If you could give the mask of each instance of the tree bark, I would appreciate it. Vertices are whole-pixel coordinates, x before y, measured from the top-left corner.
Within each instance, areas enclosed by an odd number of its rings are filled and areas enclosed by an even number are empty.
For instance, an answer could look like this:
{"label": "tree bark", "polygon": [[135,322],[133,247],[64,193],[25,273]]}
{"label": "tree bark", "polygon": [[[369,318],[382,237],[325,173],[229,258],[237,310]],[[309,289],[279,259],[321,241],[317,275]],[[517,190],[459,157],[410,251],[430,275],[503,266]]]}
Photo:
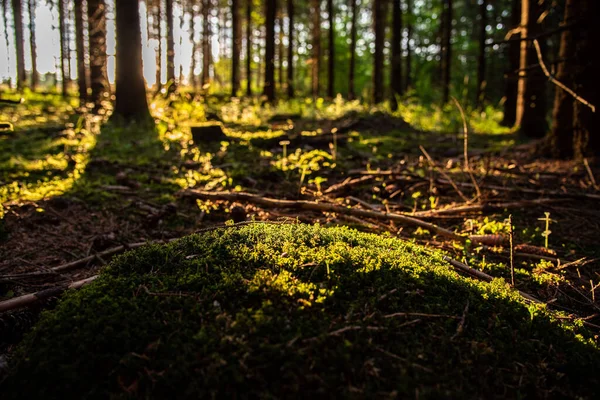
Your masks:
{"label": "tree bark", "polygon": [[596,19],[600,13],[600,3],[596,0],[577,0],[578,12],[577,20],[581,21],[573,33],[573,40],[575,44],[575,66],[574,90],[580,96],[596,107],[595,112],[579,101],[574,101],[574,155],[577,160],[590,156],[600,156],[600,109],[600,78],[597,73],[600,69],[600,63],[597,54],[597,45],[600,40],[600,25]]}
{"label": "tree bark", "polygon": [[[536,138],[542,137],[546,134],[548,127],[546,119],[547,104],[545,91],[547,79],[543,73],[541,67],[527,68],[538,63],[538,58],[532,42],[528,40],[522,40],[520,46],[519,87],[517,101],[517,113],[516,124],[519,128],[521,134],[527,137]],[[541,33],[541,25],[537,22],[543,12],[542,6],[535,0],[522,0],[521,27],[521,39],[537,36]],[[545,53],[545,39],[539,39],[543,57]]]}
{"label": "tree bark", "polygon": [[[520,61],[520,42],[513,41],[508,44],[507,49],[509,64],[508,70],[505,73],[505,86],[504,113],[502,125],[511,127],[515,125],[516,121],[517,98],[518,88],[518,72]],[[520,26],[521,12],[521,0],[512,0],[510,23],[511,23],[510,29],[516,29]]]}
{"label": "tree bark", "polygon": [[449,100],[450,95],[451,75],[452,49],[451,45],[453,14],[453,0],[444,0],[443,5],[444,9],[443,14],[442,53],[442,86],[443,94],[442,101],[445,105]]}
{"label": "tree bark", "polygon": [[384,99],[383,86],[383,78],[384,60],[383,55],[385,36],[385,13],[384,0],[373,0],[373,16],[374,20],[375,42],[374,58],[373,81],[373,100],[375,104],[381,103]]}
{"label": "tree bark", "polygon": [[327,94],[329,98],[333,98],[335,95],[335,36],[334,13],[333,0],[327,0],[327,4],[329,27],[329,38],[328,59],[328,87]]}
{"label": "tree bark", "polygon": [[87,74],[87,70],[85,64],[85,38],[84,31],[83,8],[83,1],[75,1],[74,5],[76,37],[77,74],[78,89],[80,102],[80,105],[84,105],[87,100],[88,91]]}
{"label": "tree bark", "polygon": [[273,102],[275,99],[275,65],[274,61],[275,53],[275,30],[276,8],[276,0],[266,0],[265,3],[266,30],[265,53],[265,70],[263,94],[266,96],[269,102]]}
{"label": "tree bark", "polygon": [[320,26],[321,22],[320,15],[320,0],[312,0],[312,8],[311,12],[313,13],[312,24],[312,51],[311,70],[312,92],[312,96],[315,98],[319,96],[320,88],[320,79],[319,79],[321,52],[321,31]]}
{"label": "tree bark", "polygon": [[203,61],[201,85],[203,87],[209,83],[210,77],[209,71],[210,67],[210,54],[211,50],[210,39],[211,35],[210,22],[210,0],[204,0],[202,13],[203,15],[202,50],[203,54]]}
{"label": "tree bark", "polygon": [[288,25],[288,53],[287,57],[288,61],[287,70],[287,95],[289,99],[294,98],[294,30],[294,0],[287,0]]}
{"label": "tree bark", "polygon": [[191,18],[190,25],[190,41],[192,44],[192,54],[190,67],[189,80],[192,87],[195,92],[197,91],[198,87],[195,72],[197,64],[197,55],[198,47],[196,39],[196,26],[195,19],[197,15],[197,9],[195,6],[195,2],[192,2],[190,9]]}
{"label": "tree bark", "polygon": [[165,9],[166,22],[167,34],[167,61],[166,65],[167,71],[167,76],[166,76],[169,92],[173,92],[176,90],[175,69],[175,63],[174,59],[175,55],[174,32],[173,2],[174,0],[166,0]]}
{"label": "tree bark", "polygon": [[406,0],[407,10],[407,17],[406,30],[407,34],[406,57],[405,85],[405,90],[408,91],[412,86],[412,47],[411,43],[413,30],[412,18],[413,14],[412,5],[412,0]]}
{"label": "tree bark", "polygon": [[115,2],[116,22],[116,80],[115,105],[112,117],[141,121],[150,121],[151,119],[148,107],[145,83],[143,75],[142,49],[139,8],[139,0],[127,1],[120,0]]}
{"label": "tree bark", "polygon": [[[552,156],[559,158],[568,158],[573,157],[573,125],[574,101],[572,96],[562,89],[558,87],[556,88],[552,118],[552,125],[549,134],[549,139]],[[566,30],[562,32],[559,51],[559,62],[557,66],[556,79],[563,83],[568,87],[573,87],[574,74],[572,60],[574,59],[575,45],[573,41],[573,35],[571,30]],[[565,6],[563,25],[569,24],[573,22],[575,14],[574,15],[577,0],[567,0]]]}
{"label": "tree bark", "polygon": [[356,95],[355,90],[355,63],[356,65],[355,56],[356,51],[357,31],[357,24],[358,0],[351,0],[351,30],[350,55],[349,78],[349,83],[348,98],[351,100],[355,99]]}
{"label": "tree bark", "polygon": [[252,55],[252,0],[246,0],[246,81],[246,94],[248,97],[252,96],[252,68],[251,70]]}
{"label": "tree bark", "polygon": [[69,79],[67,75],[68,74],[67,67],[68,59],[67,61],[66,40],[67,42],[66,34],[66,30],[65,26],[66,18],[64,4],[65,0],[58,0],[58,10],[59,28],[60,50],[60,63],[62,86],[62,95],[67,97],[68,91],[68,85]]}
{"label": "tree bark", "polygon": [[156,73],[155,77],[156,93],[160,91],[162,87],[162,29],[161,25],[162,17],[162,0],[156,0],[156,11],[154,17],[154,25],[155,30],[156,38],[158,42],[156,52]]}
{"label": "tree bark", "polygon": [[21,0],[12,0],[13,17],[14,27],[17,69],[17,90],[22,91],[26,84],[26,75],[24,55],[24,37],[23,32],[22,9],[22,4]]}
{"label": "tree bark", "polygon": [[106,38],[106,8],[104,0],[88,0],[87,4],[89,37],[90,67],[90,78],[91,96],[90,100],[95,104],[95,111],[98,111],[102,106],[102,102],[108,99],[110,92],[110,88],[108,80],[107,67]]}
{"label": "tree bark", "polygon": [[485,55],[486,49],[486,38],[487,40],[486,28],[488,23],[487,10],[488,0],[483,0],[480,9],[479,43],[477,78],[476,106],[478,109],[482,109],[484,104],[484,94],[486,83],[486,59]]}
{"label": "tree bark", "polygon": [[29,25],[30,37],[30,52],[32,64],[31,81],[30,90],[35,91],[38,85],[39,81],[39,75],[37,69],[37,51],[36,36],[35,19],[36,5],[35,0],[29,0],[28,3]]}
{"label": "tree bark", "polygon": [[283,67],[284,61],[284,45],[283,40],[284,36],[283,31],[284,19],[282,10],[279,10],[277,19],[279,28],[278,35],[277,53],[278,67],[278,78],[280,91],[283,91],[284,83],[284,65]]}
{"label": "tree bark", "polygon": [[391,60],[391,80],[390,78],[392,92],[391,99],[391,104],[393,111],[398,108],[397,97],[403,94],[402,70],[402,23],[401,0],[392,0],[392,16],[393,20],[392,37]]}
{"label": "tree bark", "polygon": [[236,97],[239,90],[240,83],[239,70],[241,47],[241,23],[239,13],[239,9],[240,5],[239,0],[232,0],[232,74],[231,78],[232,80],[232,97]]}

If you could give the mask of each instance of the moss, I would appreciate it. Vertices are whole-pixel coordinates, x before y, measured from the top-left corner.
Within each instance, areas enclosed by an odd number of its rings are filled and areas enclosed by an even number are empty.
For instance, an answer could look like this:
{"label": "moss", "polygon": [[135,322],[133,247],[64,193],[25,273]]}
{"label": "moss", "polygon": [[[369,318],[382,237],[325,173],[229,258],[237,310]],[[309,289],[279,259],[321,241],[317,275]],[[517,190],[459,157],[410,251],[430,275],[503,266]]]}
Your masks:
{"label": "moss", "polygon": [[[595,369],[600,366],[597,348],[573,326],[560,325],[545,309],[527,305],[500,280],[487,284],[463,278],[447,268],[438,255],[429,255],[423,248],[396,240],[342,228],[323,228],[318,226],[257,224],[196,234],[164,246],[150,245],[117,258],[94,284],[66,295],[55,310],[46,313],[18,350],[12,372],[2,386],[3,398],[158,398],[251,397],[272,398],[301,396],[367,398],[389,395],[458,398],[592,396],[600,387]],[[399,315],[395,313],[426,313],[440,316]]]}

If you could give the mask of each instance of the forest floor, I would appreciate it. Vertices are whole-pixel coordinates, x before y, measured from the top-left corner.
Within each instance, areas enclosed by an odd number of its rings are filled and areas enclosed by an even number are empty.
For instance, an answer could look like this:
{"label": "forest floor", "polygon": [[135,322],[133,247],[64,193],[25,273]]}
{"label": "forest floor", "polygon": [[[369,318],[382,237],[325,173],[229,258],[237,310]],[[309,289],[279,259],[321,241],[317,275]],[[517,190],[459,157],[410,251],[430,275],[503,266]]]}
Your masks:
{"label": "forest floor", "polygon": [[[31,94],[21,106],[0,108],[1,119],[14,123],[15,131],[0,134],[0,301],[63,286],[95,275],[115,254],[149,241],[165,241],[230,221],[297,221],[328,226],[346,225],[364,231],[380,233],[438,249],[452,259],[510,283],[568,318],[582,320],[592,332],[600,332],[600,302],[594,298],[600,281],[600,231],[599,188],[600,170],[588,164],[538,158],[532,150],[535,146],[498,125],[500,114],[489,108],[485,113],[468,112],[468,168],[464,162],[465,137],[459,111],[453,108],[441,109],[424,107],[407,99],[395,113],[350,102],[297,101],[263,108],[258,100],[226,103],[216,99],[192,99],[186,95],[155,99],[151,106],[156,126],[103,124],[103,116],[93,116],[53,96]],[[53,296],[27,309],[0,314],[0,354],[11,350],[36,319],[41,309],[53,306]],[[193,140],[189,128],[217,118],[222,122],[226,138],[217,141]],[[298,202],[286,203],[280,200],[306,201],[324,206],[308,209]],[[410,216],[425,224],[404,221],[393,215]],[[513,232],[513,257],[508,239]]]}

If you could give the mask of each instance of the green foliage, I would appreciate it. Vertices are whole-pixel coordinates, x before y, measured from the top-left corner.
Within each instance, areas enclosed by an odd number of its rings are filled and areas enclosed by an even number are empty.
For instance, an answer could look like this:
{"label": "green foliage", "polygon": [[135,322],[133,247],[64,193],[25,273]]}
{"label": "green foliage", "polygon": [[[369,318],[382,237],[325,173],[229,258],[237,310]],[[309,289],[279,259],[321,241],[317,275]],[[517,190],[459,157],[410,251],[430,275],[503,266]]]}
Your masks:
{"label": "green foliage", "polygon": [[257,224],[243,227],[230,227],[194,235],[165,246],[150,245],[117,258],[92,285],[67,294],[54,311],[47,312],[19,349],[12,372],[1,388],[5,398],[159,398],[250,397],[273,398],[292,396],[373,398],[392,393],[401,397],[413,396],[416,391],[427,398],[592,397],[600,388],[596,370],[600,365],[599,353],[580,326],[563,324],[542,307],[526,304],[502,279],[488,284],[461,277],[447,267],[439,254],[429,254],[420,246],[341,228],[323,228],[318,226]]}

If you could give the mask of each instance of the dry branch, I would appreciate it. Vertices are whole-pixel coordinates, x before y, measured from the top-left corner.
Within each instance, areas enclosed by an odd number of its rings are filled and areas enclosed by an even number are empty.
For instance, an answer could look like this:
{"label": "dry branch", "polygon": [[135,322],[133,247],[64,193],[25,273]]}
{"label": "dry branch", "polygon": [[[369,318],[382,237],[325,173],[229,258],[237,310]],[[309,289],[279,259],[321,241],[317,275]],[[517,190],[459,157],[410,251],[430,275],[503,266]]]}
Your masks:
{"label": "dry branch", "polygon": [[492,203],[487,203],[475,205],[470,205],[434,210],[422,211],[411,214],[412,216],[419,217],[432,217],[450,215],[473,212],[492,213],[490,212],[502,211],[506,209],[522,208],[565,201],[564,199],[553,199],[545,198],[547,199],[528,200],[513,202],[490,204]]}

